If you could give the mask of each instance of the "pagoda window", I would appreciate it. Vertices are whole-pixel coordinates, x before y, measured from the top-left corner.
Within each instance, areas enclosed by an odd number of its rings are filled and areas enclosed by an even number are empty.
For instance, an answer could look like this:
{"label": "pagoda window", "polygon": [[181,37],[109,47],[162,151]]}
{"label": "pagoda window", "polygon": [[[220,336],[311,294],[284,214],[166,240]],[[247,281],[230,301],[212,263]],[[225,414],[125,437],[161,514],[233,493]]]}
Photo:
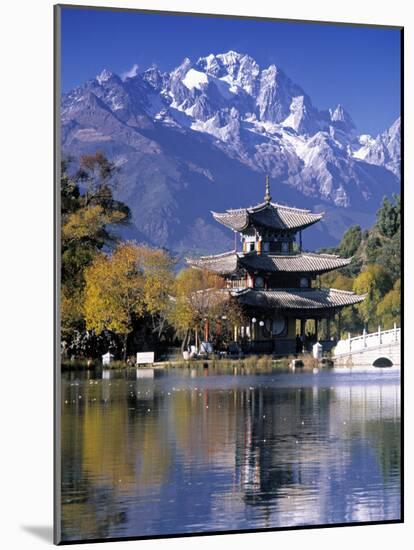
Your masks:
{"label": "pagoda window", "polygon": [[306,277],[301,277],[300,280],[300,287],[303,288],[309,288],[310,284],[309,283],[309,279]]}
{"label": "pagoda window", "polygon": [[250,242],[249,244],[248,242],[248,251],[254,251],[255,249],[255,244],[254,242]]}
{"label": "pagoda window", "polygon": [[269,242],[264,242],[263,245],[263,252],[269,252]]}
{"label": "pagoda window", "polygon": [[289,252],[289,243],[285,241],[286,242],[282,242],[281,249],[282,253],[283,251],[284,253]]}

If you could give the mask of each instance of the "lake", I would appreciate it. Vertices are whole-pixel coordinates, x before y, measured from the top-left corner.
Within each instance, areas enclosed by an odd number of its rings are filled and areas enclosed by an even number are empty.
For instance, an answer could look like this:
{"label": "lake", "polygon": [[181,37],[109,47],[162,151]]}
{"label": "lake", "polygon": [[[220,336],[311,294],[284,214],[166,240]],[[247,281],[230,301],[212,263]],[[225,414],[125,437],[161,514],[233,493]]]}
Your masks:
{"label": "lake", "polygon": [[135,370],[62,374],[62,541],[72,540],[154,535],[390,520],[398,520],[400,516],[400,373],[379,371],[359,373],[320,371],[316,373],[277,373],[273,371],[257,373],[239,369],[172,368],[155,371],[155,378],[137,377]]}

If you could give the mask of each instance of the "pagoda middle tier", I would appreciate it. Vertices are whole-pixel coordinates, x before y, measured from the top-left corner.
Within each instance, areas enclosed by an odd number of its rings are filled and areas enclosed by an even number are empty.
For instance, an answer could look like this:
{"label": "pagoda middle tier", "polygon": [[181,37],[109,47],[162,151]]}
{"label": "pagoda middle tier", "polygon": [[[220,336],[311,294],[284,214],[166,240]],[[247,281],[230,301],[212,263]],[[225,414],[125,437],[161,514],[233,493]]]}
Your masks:
{"label": "pagoda middle tier", "polygon": [[253,273],[260,272],[268,274],[277,273],[295,273],[300,274],[319,275],[348,265],[352,259],[341,258],[336,255],[311,253],[307,252],[295,253],[283,255],[279,254],[275,255],[269,254],[263,255],[259,255],[254,252],[250,253],[243,253],[231,251],[222,254],[206,256],[203,256],[196,259],[187,259],[188,264],[199,269],[206,269],[214,272],[220,275],[227,276],[236,275],[244,273]]}

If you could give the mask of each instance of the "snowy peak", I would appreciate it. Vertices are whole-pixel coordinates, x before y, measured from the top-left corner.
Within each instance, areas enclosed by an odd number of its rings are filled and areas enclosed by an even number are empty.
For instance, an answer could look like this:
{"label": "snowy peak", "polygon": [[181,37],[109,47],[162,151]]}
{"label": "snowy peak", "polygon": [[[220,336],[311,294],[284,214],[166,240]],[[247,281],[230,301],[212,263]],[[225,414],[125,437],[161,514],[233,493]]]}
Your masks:
{"label": "snowy peak", "polygon": [[181,82],[190,90],[195,89],[201,90],[206,87],[209,81],[206,73],[198,71],[192,68],[185,74],[185,75]]}
{"label": "snowy peak", "polygon": [[[305,92],[288,78],[283,71],[274,65],[270,65],[267,69],[262,70],[260,77],[260,87],[256,102],[257,106],[258,115],[261,120],[267,121],[275,123],[279,123],[286,119],[291,113],[291,106],[296,111],[298,106],[295,106],[294,98],[302,96],[305,98]],[[306,98],[307,103],[310,105],[310,99]]]}
{"label": "snowy peak", "polygon": [[221,70],[222,66],[218,58],[213,54],[211,54],[206,57],[199,58],[196,64],[197,68],[201,70],[214,76],[218,77]]}
{"label": "snowy peak", "polygon": [[378,135],[375,139],[368,135],[361,135],[358,142],[361,146],[354,151],[353,156],[358,159],[363,160],[368,163],[379,166],[384,166],[398,177],[400,177],[401,151],[401,123],[399,116],[389,129]]}
{"label": "snowy peak", "polygon": [[119,78],[110,71],[106,69],[104,69],[100,74],[96,76],[96,79],[99,84],[99,85],[103,85],[106,81],[107,82],[113,78]]}
{"label": "snowy peak", "polygon": [[314,134],[322,127],[318,119],[318,112],[315,110],[307,96],[302,95],[300,96],[293,97],[290,106],[290,113],[287,118],[283,121],[282,125],[285,127],[289,127],[295,130],[299,134]]}
{"label": "snowy peak", "polygon": [[214,76],[219,77],[229,74],[237,78],[237,76],[240,71],[245,72],[253,70],[259,71],[260,69],[258,65],[254,59],[246,54],[240,53],[231,50],[225,53],[220,53],[216,55],[212,54],[208,55],[209,56],[199,58],[196,64],[202,70]]}
{"label": "snowy peak", "polygon": [[206,57],[199,58],[196,64],[197,68],[209,75],[228,83],[233,88],[232,92],[237,92],[237,88],[240,88],[250,95],[254,93],[254,84],[260,72],[260,68],[254,59],[246,54],[241,54],[232,50],[228,52],[215,55],[211,54]]}
{"label": "snowy peak", "polygon": [[157,67],[154,65],[142,72],[142,79],[150,85],[154,90],[158,90],[162,89],[165,81],[166,75],[162,74]]}
{"label": "snowy peak", "polygon": [[401,124],[401,119],[399,116],[390,128],[390,132],[395,135],[396,134],[398,133],[398,135],[400,134]]}
{"label": "snowy peak", "polygon": [[254,62],[255,61],[246,54],[242,54],[233,50],[229,50],[228,52],[219,54],[218,53],[217,58],[221,60],[222,64],[226,66],[233,66],[240,65],[241,61],[247,58]]}
{"label": "snowy peak", "polygon": [[177,68],[172,71],[171,76],[172,79],[183,78],[187,72],[188,72],[192,65],[192,64],[191,60],[187,57],[186,57]]}
{"label": "snowy peak", "polygon": [[393,146],[397,143],[399,144],[401,140],[401,121],[399,116],[394,123],[391,126],[388,131],[384,132],[383,137],[386,142],[387,140],[387,145],[389,146]]}
{"label": "snowy peak", "polygon": [[[231,50],[224,53],[210,54],[194,62],[186,57],[173,71],[162,73],[155,65],[140,71],[135,64],[122,78],[105,69],[96,77],[62,97],[62,119],[74,144],[85,143],[98,138],[93,130],[103,123],[113,126],[122,138],[117,144],[109,132],[100,138],[99,147],[104,139],[114,147],[108,153],[122,149],[127,156],[132,150],[140,152],[136,143],[143,143],[135,134],[145,128],[155,133],[156,150],[175,138],[171,132],[176,131],[187,139],[220,152],[220,162],[227,158],[246,169],[269,175],[306,196],[321,199],[343,207],[350,207],[383,191],[378,181],[382,178],[386,185],[398,181],[400,170],[400,119],[396,120],[390,128],[375,138],[365,134],[358,137],[353,119],[341,104],[330,110],[319,110],[305,91],[275,64],[263,68],[249,55]],[[200,149],[199,158],[204,158]]]}
{"label": "snowy peak", "polygon": [[345,131],[349,132],[355,129],[355,125],[349,113],[345,110],[341,104],[338,104],[335,110],[329,109],[330,117],[331,121],[337,124],[338,127]]}
{"label": "snowy peak", "polygon": [[[300,87],[294,83],[274,64],[262,69],[251,56],[231,50],[225,53],[213,54],[200,58],[194,65],[188,57],[170,74],[170,95],[173,99],[172,106],[193,117],[197,113],[201,114],[199,120],[206,120],[207,115],[212,115],[212,111],[217,112],[222,108],[237,108],[242,118],[254,114],[260,121],[278,124],[287,119],[287,125],[298,131],[314,132],[322,127],[316,120],[319,116],[318,111],[312,107],[310,99]],[[301,96],[303,100],[294,100]],[[209,109],[204,109],[208,105]]]}

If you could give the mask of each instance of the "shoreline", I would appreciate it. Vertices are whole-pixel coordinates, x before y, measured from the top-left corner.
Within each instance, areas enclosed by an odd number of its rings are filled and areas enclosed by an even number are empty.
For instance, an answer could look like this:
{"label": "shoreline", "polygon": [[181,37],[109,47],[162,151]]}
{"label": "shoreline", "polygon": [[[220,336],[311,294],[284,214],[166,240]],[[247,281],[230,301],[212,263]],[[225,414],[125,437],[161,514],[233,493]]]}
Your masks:
{"label": "shoreline", "polygon": [[137,370],[144,369],[189,368],[247,368],[259,371],[266,369],[284,370],[287,371],[294,369],[291,363],[299,361],[302,365],[296,365],[297,370],[311,370],[315,368],[331,369],[332,365],[314,359],[311,355],[289,356],[275,359],[270,356],[260,356],[253,355],[240,358],[223,358],[219,359],[215,358],[195,359],[186,360],[182,359],[177,359],[158,361],[151,364],[142,365],[130,364],[120,361],[115,361],[107,365],[103,365],[101,361],[83,360],[61,361],[61,372],[105,370],[120,371],[132,369]]}

